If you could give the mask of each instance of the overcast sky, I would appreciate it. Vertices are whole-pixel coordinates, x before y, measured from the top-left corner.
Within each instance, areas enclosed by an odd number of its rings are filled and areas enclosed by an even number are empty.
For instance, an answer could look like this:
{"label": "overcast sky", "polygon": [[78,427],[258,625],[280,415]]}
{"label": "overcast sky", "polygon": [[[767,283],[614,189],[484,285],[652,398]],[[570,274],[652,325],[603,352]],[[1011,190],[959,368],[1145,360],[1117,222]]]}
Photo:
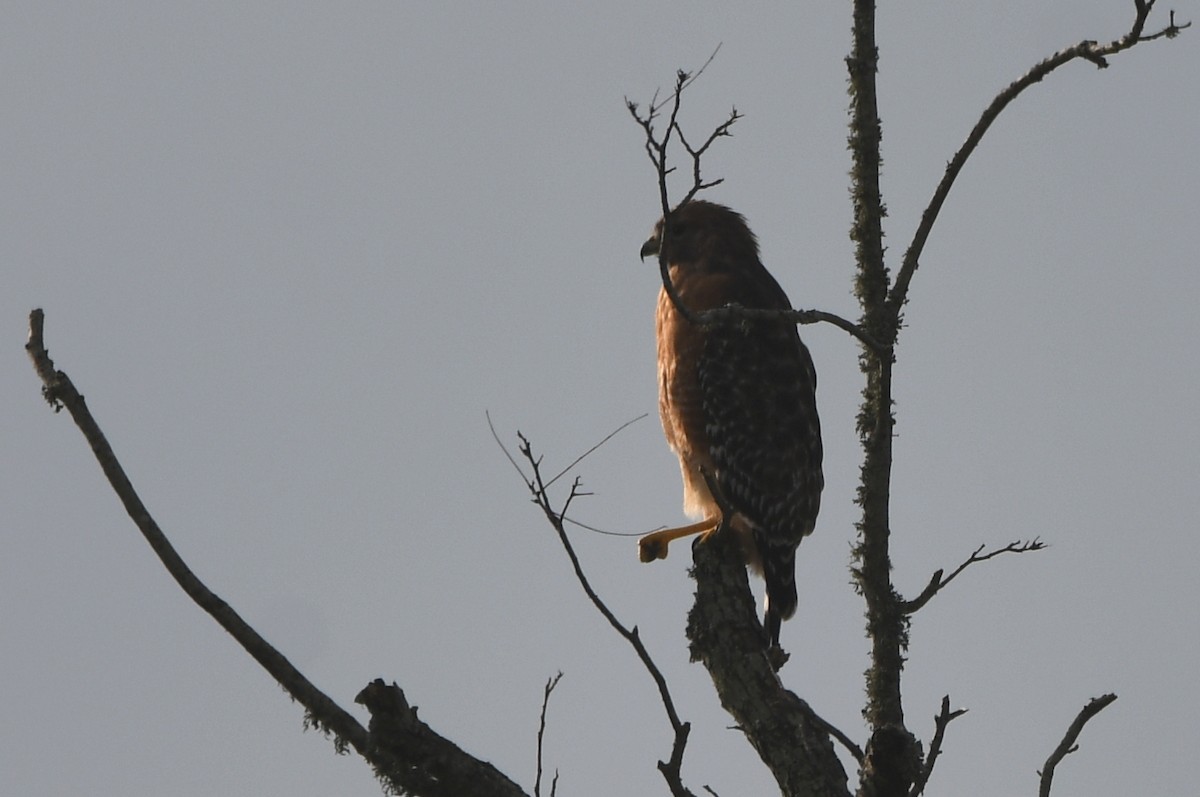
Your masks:
{"label": "overcast sky", "polygon": [[[744,212],[792,302],[853,317],[845,79],[850,3],[39,3],[7,2],[0,32],[0,401],[0,542],[0,794],[378,795],[369,767],[301,728],[302,711],[172,582],[120,508],[70,418],[48,411],[22,349],[28,310],[44,306],[49,350],[80,388],[151,511],[197,573],[344,707],[371,678],[396,680],[432,726],[531,789],[542,685],[560,669],[544,751],[562,795],[665,794],[654,762],[669,755],[671,736],[652,681],[576,586],[564,553],[488,432],[486,410],[510,446],[520,428],[555,471],[625,421],[649,413],[582,463],[578,519],[609,530],[642,531],[682,521],[678,469],[657,427],[652,314],[659,277],[636,253],[659,213],[654,177],[622,98],[645,100],[723,46],[685,101],[682,123],[699,138],[736,106],[745,116],[705,163],[725,183],[706,196]],[[1073,63],[1026,93],[999,120],[960,178],[923,256],[898,353],[893,527],[895,583],[909,597],[982,544],[1041,536],[1048,550],[973,567],[916,617],[904,691],[911,728],[927,742],[942,694],[971,711],[952,725],[928,794],[1033,795],[1037,770],[1090,697],[1118,693],[1059,771],[1055,795],[1187,794],[1196,784],[1200,489],[1195,228],[1200,169],[1197,34],[1118,55],[1107,70]],[[1080,40],[1119,37],[1133,19],[1131,0],[881,3],[879,33],[889,257],[894,268],[944,167],[988,100],[1041,57]],[[784,626],[785,683],[858,740],[867,640],[847,569],[856,516],[858,349],[843,331],[820,325],[802,330],[819,370],[828,485],[817,530],[799,551],[800,612]],[[661,563],[640,565],[632,540],[572,532],[592,582],[626,623],[638,625],[693,729],[683,776],[722,795],[773,793],[770,778],[718,705],[705,670],[688,662],[683,628],[692,593],[686,546]]]}

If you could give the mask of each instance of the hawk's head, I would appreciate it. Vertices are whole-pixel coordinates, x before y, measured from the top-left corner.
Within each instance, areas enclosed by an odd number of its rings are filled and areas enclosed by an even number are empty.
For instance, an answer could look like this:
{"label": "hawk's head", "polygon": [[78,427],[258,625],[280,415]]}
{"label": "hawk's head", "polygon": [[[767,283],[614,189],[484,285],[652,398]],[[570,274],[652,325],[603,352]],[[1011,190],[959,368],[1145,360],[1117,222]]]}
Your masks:
{"label": "hawk's head", "polygon": [[[726,269],[735,264],[759,263],[757,240],[742,215],[722,205],[702,200],[692,200],[674,209],[666,220],[660,219],[655,226],[653,234],[641,247],[640,255],[643,260],[648,256],[666,254],[669,264],[687,268]],[[668,237],[664,242],[664,227]]]}

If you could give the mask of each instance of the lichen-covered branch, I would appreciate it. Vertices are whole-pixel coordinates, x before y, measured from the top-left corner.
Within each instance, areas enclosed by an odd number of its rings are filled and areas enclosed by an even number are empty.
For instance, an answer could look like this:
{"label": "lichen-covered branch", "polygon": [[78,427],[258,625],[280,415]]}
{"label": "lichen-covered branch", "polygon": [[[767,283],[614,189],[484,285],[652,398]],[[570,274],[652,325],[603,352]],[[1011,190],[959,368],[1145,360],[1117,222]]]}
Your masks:
{"label": "lichen-covered branch", "polygon": [[872,731],[860,777],[859,793],[871,797],[907,794],[920,769],[920,750],[914,736],[906,729],[901,694],[901,677],[908,640],[908,621],[890,578],[890,484],[894,417],[892,391],[893,346],[898,332],[898,318],[886,307],[889,276],[884,260],[882,221],[886,211],[880,190],[881,152],[881,129],[876,92],[878,53],[875,37],[875,9],[873,0],[854,0],[852,49],[847,61],[851,101],[849,145],[852,159],[852,238],[856,248],[855,292],[861,307],[860,327],[890,349],[882,356],[865,347],[859,359],[866,381],[857,424],[863,455],[857,499],[861,511],[853,570],[856,587],[866,602],[867,631],[871,642],[871,660],[865,676],[867,700],[863,715]]}

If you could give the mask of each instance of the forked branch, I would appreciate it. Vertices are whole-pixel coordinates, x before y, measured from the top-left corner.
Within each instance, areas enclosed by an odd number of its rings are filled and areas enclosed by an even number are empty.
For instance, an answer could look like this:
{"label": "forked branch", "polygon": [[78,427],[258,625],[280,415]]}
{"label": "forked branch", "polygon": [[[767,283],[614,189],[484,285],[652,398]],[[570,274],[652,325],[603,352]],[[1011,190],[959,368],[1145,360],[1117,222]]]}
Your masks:
{"label": "forked branch", "polygon": [[[675,168],[668,165],[671,139],[675,133],[683,140],[678,118],[684,89],[694,80],[695,76],[680,69],[676,76],[675,89],[669,101],[671,105],[668,120],[660,139],[656,133],[656,121],[664,105],[651,101],[648,111],[643,115],[638,104],[626,98],[626,107],[635,121],[643,129],[645,149],[656,171],[663,224],[659,257],[660,276],[665,290],[674,305],[683,317],[693,324],[701,324],[697,315],[684,305],[669,275],[671,230],[672,226],[671,207],[667,179]],[[683,145],[693,158],[693,182],[680,206],[690,200],[700,191],[718,185],[722,179],[704,183],[701,176],[701,156],[717,138],[731,136],[730,129],[741,116],[733,109],[728,120],[716,127],[703,146],[695,150],[684,141]]]}

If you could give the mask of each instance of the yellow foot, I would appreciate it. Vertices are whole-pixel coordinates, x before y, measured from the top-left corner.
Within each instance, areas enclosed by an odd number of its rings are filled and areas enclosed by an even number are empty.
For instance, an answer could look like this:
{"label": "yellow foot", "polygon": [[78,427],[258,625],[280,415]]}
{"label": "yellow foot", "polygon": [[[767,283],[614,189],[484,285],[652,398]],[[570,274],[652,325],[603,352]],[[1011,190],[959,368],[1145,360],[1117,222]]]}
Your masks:
{"label": "yellow foot", "polygon": [[655,531],[640,538],[638,542],[639,558],[643,563],[667,558],[668,546],[671,541],[695,534],[702,534],[702,540],[716,530],[720,523],[721,517],[717,516],[686,526]]}

